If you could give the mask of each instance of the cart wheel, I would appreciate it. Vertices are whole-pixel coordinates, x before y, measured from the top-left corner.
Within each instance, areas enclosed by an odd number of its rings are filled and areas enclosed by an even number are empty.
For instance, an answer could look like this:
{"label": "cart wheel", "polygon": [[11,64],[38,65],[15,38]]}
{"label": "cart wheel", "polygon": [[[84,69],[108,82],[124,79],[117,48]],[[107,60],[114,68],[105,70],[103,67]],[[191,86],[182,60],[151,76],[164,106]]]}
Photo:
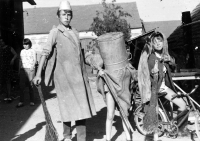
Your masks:
{"label": "cart wheel", "polygon": [[[143,119],[145,114],[144,110],[144,106],[140,105],[142,106],[140,106],[135,110],[134,115],[134,121],[137,129],[139,133],[141,133],[143,135],[147,135],[147,134],[143,129]],[[159,135],[158,133],[159,137],[160,137],[164,135],[164,129],[162,123],[162,121],[165,121],[163,116],[161,112],[159,110],[158,114],[159,120],[161,124],[160,124],[158,128],[159,128]]]}

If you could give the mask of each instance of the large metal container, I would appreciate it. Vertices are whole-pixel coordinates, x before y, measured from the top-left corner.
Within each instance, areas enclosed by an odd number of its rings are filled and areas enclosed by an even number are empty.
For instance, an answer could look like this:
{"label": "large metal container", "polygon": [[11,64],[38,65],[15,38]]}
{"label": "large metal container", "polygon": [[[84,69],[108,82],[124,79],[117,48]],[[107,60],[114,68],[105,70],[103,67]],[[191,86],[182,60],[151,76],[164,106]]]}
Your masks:
{"label": "large metal container", "polygon": [[126,49],[125,42],[124,38],[123,33],[119,32],[110,32],[112,33],[107,33],[100,36],[97,39],[99,47],[100,54],[104,62],[105,68],[107,70],[114,70],[123,68],[127,65],[128,61],[128,55]]}

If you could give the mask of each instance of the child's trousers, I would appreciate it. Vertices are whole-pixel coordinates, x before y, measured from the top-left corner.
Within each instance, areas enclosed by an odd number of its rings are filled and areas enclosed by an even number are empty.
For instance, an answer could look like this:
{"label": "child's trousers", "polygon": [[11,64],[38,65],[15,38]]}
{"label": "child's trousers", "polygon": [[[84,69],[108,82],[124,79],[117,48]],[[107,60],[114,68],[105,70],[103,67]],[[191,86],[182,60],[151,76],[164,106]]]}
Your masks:
{"label": "child's trousers", "polygon": [[23,68],[25,69],[21,69],[20,74],[20,102],[24,102],[24,91],[28,83],[28,85],[30,97],[30,102],[34,102],[34,91],[33,89],[34,85],[32,81],[35,75],[35,70],[31,70],[27,68]]}

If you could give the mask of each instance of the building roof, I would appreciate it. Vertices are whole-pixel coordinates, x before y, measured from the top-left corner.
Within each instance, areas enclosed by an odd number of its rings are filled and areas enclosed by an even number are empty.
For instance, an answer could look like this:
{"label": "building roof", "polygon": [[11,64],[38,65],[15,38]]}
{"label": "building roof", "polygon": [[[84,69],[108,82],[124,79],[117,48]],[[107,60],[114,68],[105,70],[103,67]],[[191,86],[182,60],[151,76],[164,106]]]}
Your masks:
{"label": "building roof", "polygon": [[160,31],[168,38],[173,32],[177,27],[181,25],[181,21],[179,20],[174,20],[170,21],[160,21],[148,22],[144,22],[144,27],[146,32],[151,31],[151,30],[156,28]]}
{"label": "building roof", "polygon": [[[168,42],[170,49],[175,50],[179,49],[183,47],[184,47],[183,30],[181,27],[182,26],[180,26],[176,28],[173,33],[169,36],[168,41]],[[194,24],[192,24],[192,38],[193,46],[196,47],[194,46],[199,46],[200,48],[200,24],[198,23]],[[191,13],[191,16],[192,22],[199,21],[200,19],[200,2],[196,7]]]}
{"label": "building roof", "polygon": [[23,0],[23,2],[28,2],[32,5],[36,5],[35,1],[33,0]]}
{"label": "building roof", "polygon": [[[169,48],[175,56],[177,58],[177,62],[182,68],[186,67],[186,57],[187,53],[186,44],[184,40],[183,31],[183,30],[182,26],[180,26],[176,28],[173,33],[169,36],[168,41]],[[199,22],[191,25],[192,29],[192,45],[194,52],[194,53],[196,64],[195,64],[197,68],[200,68],[200,64],[198,63],[200,60],[200,55],[199,57],[200,51],[200,26]],[[191,13],[191,15],[192,23],[196,22],[200,20],[200,2]],[[194,50],[195,47],[199,47],[198,48],[197,50]]]}
{"label": "building roof", "polygon": [[[28,15],[24,15],[24,30],[25,34],[40,34],[49,33],[50,29],[55,25],[58,25],[58,20],[56,14],[58,8],[56,7],[51,7],[49,8],[41,8],[25,9],[28,13]],[[79,31],[88,31],[92,22],[93,22],[93,18],[96,17],[96,11],[102,11],[103,9],[102,5],[100,4],[96,4],[94,5],[72,6],[73,12],[73,18],[71,24],[74,27]],[[142,27],[139,14],[137,7],[136,2],[133,2],[129,3],[118,3],[115,5],[120,5],[123,9],[123,11],[125,11],[129,13],[133,17],[129,17],[128,16],[127,21],[130,25],[132,29],[142,28]]]}

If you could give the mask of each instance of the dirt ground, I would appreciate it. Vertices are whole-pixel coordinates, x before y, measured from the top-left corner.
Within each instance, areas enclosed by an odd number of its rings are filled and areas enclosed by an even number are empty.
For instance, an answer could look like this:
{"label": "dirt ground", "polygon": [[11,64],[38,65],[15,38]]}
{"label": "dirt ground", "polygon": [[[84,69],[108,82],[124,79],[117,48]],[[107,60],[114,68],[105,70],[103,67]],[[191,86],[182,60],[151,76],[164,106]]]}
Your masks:
{"label": "dirt ground", "polygon": [[[9,104],[3,102],[3,96],[0,96],[0,141],[44,141],[45,131],[46,124],[44,115],[40,100],[37,91],[36,94],[36,106],[29,106],[29,98],[26,94],[26,99],[25,106],[21,108],[16,108],[17,102],[18,104],[18,99],[14,100],[13,102]],[[92,118],[87,120],[87,141],[105,141],[105,130],[106,110],[106,106],[101,95],[96,90],[95,78],[92,74],[89,77],[95,103],[97,115]],[[61,140],[63,139],[62,130],[62,123],[60,117],[59,110],[57,104],[57,100],[55,91],[51,88],[47,89],[43,89],[44,95],[48,109],[50,113],[53,123],[59,135],[59,139]],[[116,115],[114,119],[113,127],[112,132],[113,138],[112,136],[112,141],[125,141],[125,135],[123,131],[121,118],[116,110]],[[133,134],[133,141],[150,141],[151,139],[150,137],[146,137],[142,135],[135,130]],[[186,138],[182,138],[172,139],[165,136],[160,138],[160,141],[194,141],[198,139]],[[72,136],[72,141],[76,141],[76,130],[73,125]],[[26,89],[25,92],[29,92]]]}

